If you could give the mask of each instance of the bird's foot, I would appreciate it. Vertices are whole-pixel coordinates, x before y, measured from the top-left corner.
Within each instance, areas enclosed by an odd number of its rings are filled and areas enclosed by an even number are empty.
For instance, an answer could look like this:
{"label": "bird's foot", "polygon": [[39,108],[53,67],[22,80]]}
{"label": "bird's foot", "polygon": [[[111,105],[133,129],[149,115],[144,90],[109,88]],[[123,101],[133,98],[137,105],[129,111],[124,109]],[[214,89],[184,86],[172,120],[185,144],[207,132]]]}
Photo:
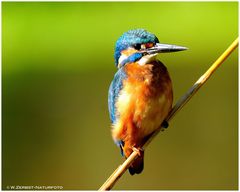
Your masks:
{"label": "bird's foot", "polygon": [[166,129],[166,127],[167,129],[169,125],[167,121],[165,119],[162,123],[162,127]]}
{"label": "bird's foot", "polygon": [[137,147],[132,147],[132,150],[136,152],[137,152],[138,156],[142,156],[144,152],[144,151],[141,147],[135,148]]}

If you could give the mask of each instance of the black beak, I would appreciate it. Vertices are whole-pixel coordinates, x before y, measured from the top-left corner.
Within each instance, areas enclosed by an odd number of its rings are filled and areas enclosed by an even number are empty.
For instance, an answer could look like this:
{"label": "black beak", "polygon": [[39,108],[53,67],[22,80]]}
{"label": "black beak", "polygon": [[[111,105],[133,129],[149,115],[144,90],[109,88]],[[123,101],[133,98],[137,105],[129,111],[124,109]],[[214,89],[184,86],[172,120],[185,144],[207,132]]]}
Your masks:
{"label": "black beak", "polygon": [[143,51],[144,52],[148,54],[163,53],[174,52],[187,50],[188,48],[181,46],[176,45],[164,44],[156,43],[156,45]]}

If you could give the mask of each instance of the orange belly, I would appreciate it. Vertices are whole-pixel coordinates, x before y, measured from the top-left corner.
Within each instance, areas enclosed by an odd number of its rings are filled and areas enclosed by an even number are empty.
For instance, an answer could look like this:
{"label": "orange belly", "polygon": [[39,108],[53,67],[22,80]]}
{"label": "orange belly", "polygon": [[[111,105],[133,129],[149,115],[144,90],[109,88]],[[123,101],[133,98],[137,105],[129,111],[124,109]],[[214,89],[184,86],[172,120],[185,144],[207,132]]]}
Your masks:
{"label": "orange belly", "polygon": [[141,66],[135,63],[129,64],[125,66],[125,70],[127,74],[128,78],[123,82],[123,88],[120,93],[118,98],[116,104],[117,113],[119,118],[113,126],[112,133],[113,138],[115,139],[124,141],[124,154],[128,157],[132,151],[132,147],[140,147],[145,137],[150,134],[159,127],[169,112],[172,106],[172,102],[173,98],[171,81],[167,70],[163,64],[159,62],[155,62],[152,64],[148,64]]}

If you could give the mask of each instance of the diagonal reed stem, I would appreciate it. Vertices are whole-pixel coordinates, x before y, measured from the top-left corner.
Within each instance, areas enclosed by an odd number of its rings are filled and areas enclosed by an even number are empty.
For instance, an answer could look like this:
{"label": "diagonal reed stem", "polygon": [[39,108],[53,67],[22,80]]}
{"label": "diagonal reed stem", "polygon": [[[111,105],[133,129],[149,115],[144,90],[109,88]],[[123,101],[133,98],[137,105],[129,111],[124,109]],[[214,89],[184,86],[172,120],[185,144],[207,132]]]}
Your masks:
{"label": "diagonal reed stem", "polygon": [[[238,40],[239,42],[238,36],[236,39],[226,50],[212,65],[197,81],[187,92],[186,94],[181,97],[172,109],[168,115],[165,120],[168,122],[173,118],[178,111],[182,109],[182,108],[192,97],[201,87],[210,77],[216,70],[234,50],[238,45]],[[106,181],[100,188],[99,190],[110,190],[121,176],[122,176],[132,163],[138,156],[138,153],[134,150],[131,155],[125,160],[123,164],[118,167]],[[159,127],[149,138],[143,145],[142,147],[144,150],[147,146],[159,132],[160,131],[162,127]]]}

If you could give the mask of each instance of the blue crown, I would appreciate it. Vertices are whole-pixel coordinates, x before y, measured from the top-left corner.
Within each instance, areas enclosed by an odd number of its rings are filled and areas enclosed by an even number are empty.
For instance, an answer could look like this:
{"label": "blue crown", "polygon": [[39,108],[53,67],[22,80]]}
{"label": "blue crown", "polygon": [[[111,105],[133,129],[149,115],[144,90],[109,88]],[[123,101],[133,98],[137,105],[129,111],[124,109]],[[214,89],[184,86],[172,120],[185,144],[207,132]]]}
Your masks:
{"label": "blue crown", "polygon": [[121,51],[125,50],[129,47],[133,47],[138,44],[151,43],[159,43],[159,41],[157,37],[153,34],[143,29],[133,29],[135,30],[130,30],[126,32],[118,39],[116,43],[114,56],[115,62],[116,67],[118,64],[119,57],[121,56]]}

